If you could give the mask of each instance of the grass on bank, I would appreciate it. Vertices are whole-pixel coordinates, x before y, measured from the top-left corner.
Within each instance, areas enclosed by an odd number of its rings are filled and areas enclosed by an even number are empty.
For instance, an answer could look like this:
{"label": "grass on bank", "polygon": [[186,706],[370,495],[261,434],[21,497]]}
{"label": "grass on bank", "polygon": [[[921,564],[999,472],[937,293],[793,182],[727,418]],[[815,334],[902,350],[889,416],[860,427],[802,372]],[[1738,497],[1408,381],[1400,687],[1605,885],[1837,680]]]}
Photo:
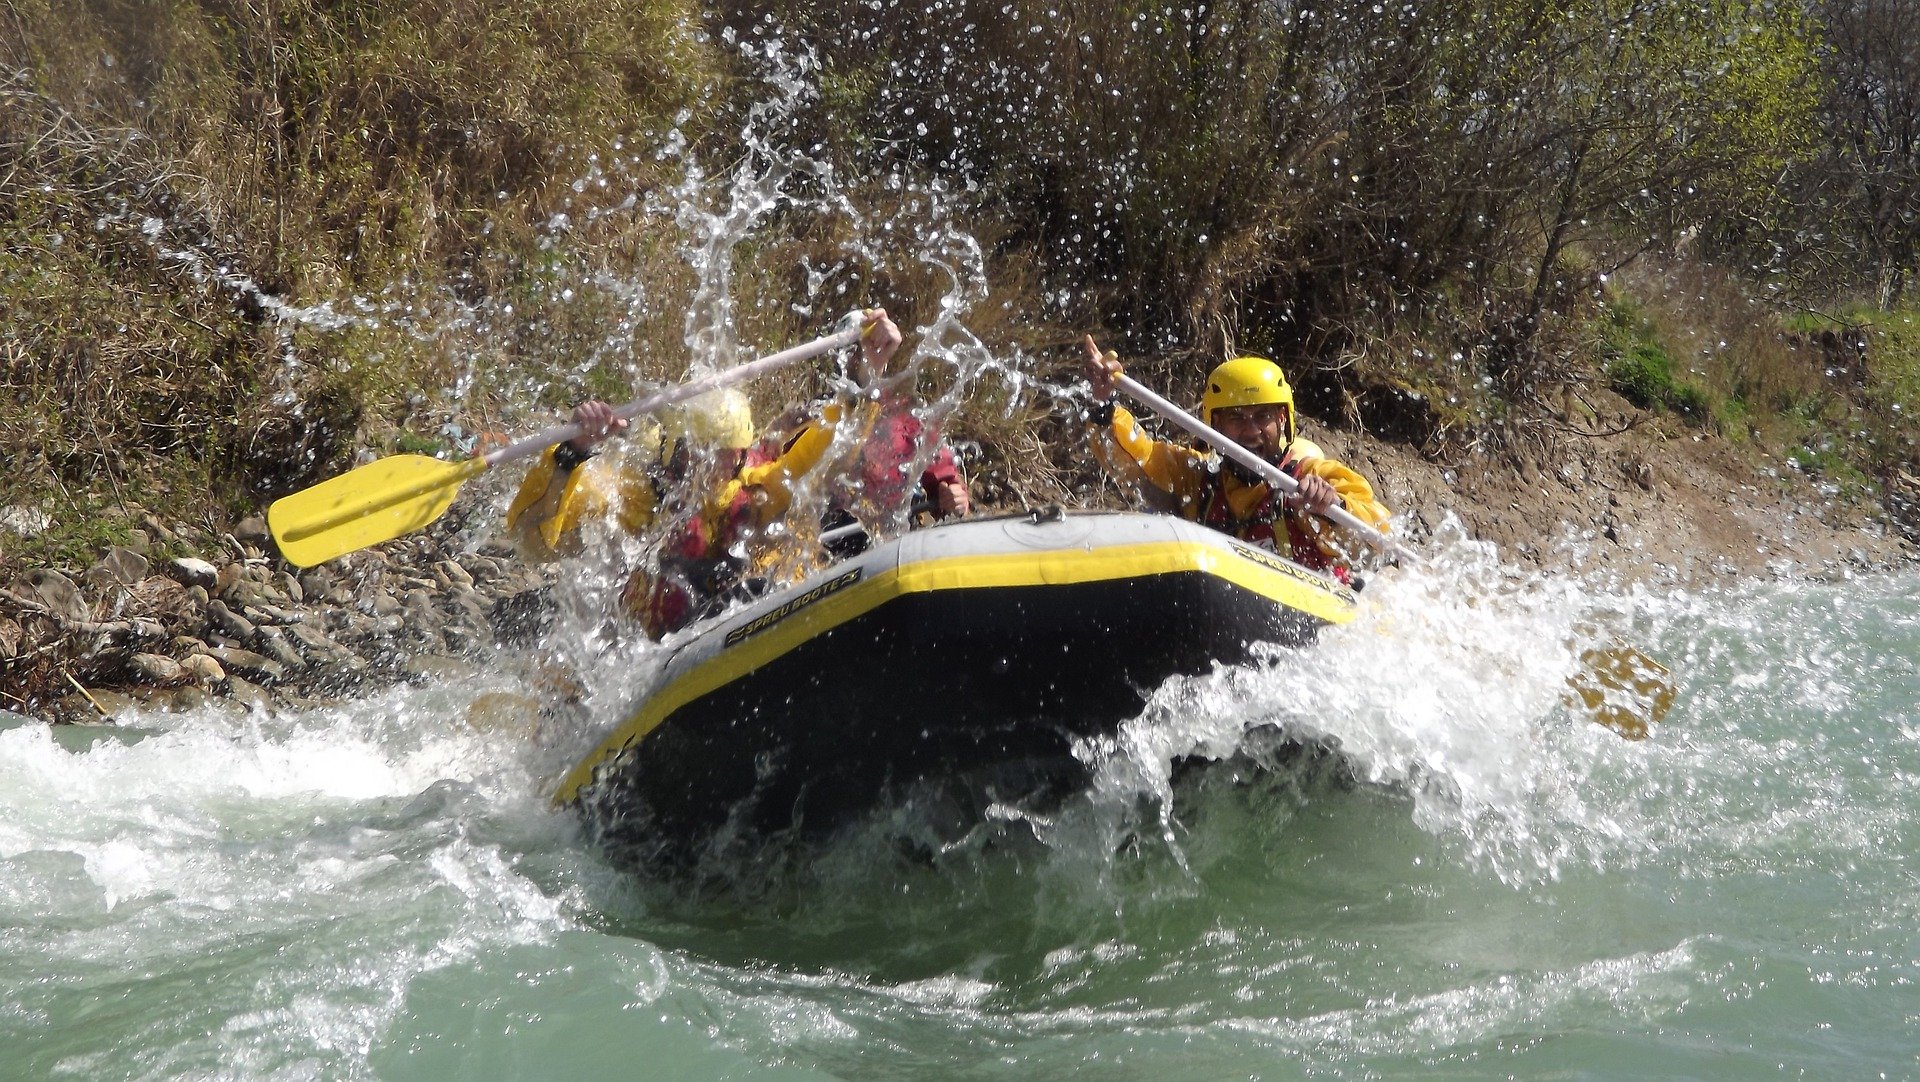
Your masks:
{"label": "grass on bank", "polygon": [[[558,268],[582,280],[604,271],[666,295],[686,277],[640,214],[598,224],[583,257],[554,251],[552,223],[596,162],[621,162],[641,188],[664,184],[675,168],[620,149],[654,142],[677,122],[696,141],[723,111],[713,89],[723,67],[696,37],[697,13],[684,0],[451,0],[430,4],[383,0],[343,5],[307,0],[225,9],[182,0],[104,6],[22,0],[0,13],[0,284],[9,317],[0,344],[0,505],[51,515],[51,527],[28,538],[0,534],[0,557],[65,563],[96,540],[94,517],[134,505],[187,521],[252,513],[274,496],[346,467],[357,449],[389,450],[437,431],[446,389],[459,385],[484,418],[492,403],[524,400],[521,384],[566,362],[587,372],[645,368],[648,343],[678,337],[675,319],[628,319],[632,347],[611,356],[601,348],[620,303],[541,304]],[[501,318],[517,300],[536,319]]]}
{"label": "grass on bank", "polygon": [[1791,309],[1726,270],[1685,260],[1646,258],[1622,270],[1612,281],[1601,325],[1606,377],[1625,398],[1673,408],[1675,395],[1697,404],[1723,435],[1776,448],[1799,468],[1859,497],[1877,495],[1891,476],[1920,467],[1920,427],[1912,421],[1920,407],[1920,307],[1913,304],[1888,312],[1865,302],[1846,302],[1818,309]]}
{"label": "grass on bank", "polygon": [[1670,410],[1693,424],[1710,424],[1714,418],[1713,402],[1707,390],[1697,382],[1674,373],[1675,362],[1656,336],[1654,324],[1630,298],[1616,297],[1604,306],[1600,355],[1608,386],[1637,407],[1654,410]]}

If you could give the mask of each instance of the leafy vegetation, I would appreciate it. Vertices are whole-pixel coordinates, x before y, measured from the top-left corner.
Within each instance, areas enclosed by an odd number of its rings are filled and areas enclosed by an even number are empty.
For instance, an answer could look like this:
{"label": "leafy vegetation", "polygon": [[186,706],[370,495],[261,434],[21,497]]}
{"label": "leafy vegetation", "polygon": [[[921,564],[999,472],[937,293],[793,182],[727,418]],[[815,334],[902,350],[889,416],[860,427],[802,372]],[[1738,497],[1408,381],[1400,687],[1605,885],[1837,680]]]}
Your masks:
{"label": "leafy vegetation", "polygon": [[[1283,360],[1310,410],[1422,443],[1534,408],[1552,387],[1604,381],[1631,401],[1759,437],[1801,440],[1806,425],[1868,434],[1831,444],[1866,478],[1916,459],[1906,420],[1920,404],[1920,346],[1910,324],[1919,149],[1896,138],[1920,59],[1887,46],[1908,15],[1860,0],[1616,0],[1202,5],[862,0],[315,0],[241,6],[193,0],[16,0],[0,11],[0,284],[9,318],[0,342],[0,504],[49,511],[58,524],[24,551],[63,555],[89,519],[135,503],[189,517],[233,517],[338,469],[364,447],[451,451],[450,419],[469,435],[507,428],[512,413],[667,375],[687,329],[673,299],[693,290],[675,205],[687,169],[724,177],[740,163],[739,129],[766,93],[754,60],[778,41],[817,87],[780,137],[830,166],[851,203],[881,209],[900,201],[901,177],[949,192],[983,248],[997,306],[968,317],[972,332],[1066,367],[1064,343],[1091,329],[1137,357],[1141,374],[1182,392],[1224,351],[1262,350]],[[755,342],[786,339],[808,322],[793,300],[831,277],[837,301],[876,297],[930,316],[947,286],[938,276],[876,271],[818,216],[786,209],[736,257],[734,331]],[[1007,480],[1014,492],[1047,482],[1034,402],[993,402],[965,416],[1032,475]],[[1795,307],[1836,312],[1832,325],[1787,325]]]}
{"label": "leafy vegetation", "polygon": [[1604,374],[1611,389],[1642,409],[1670,409],[1695,424],[1710,422],[1713,414],[1709,392],[1697,383],[1675,376],[1673,358],[1654,336],[1654,327],[1632,302],[1623,300],[1610,305],[1601,353],[1605,361]]}
{"label": "leafy vegetation", "polygon": [[[146,506],[194,508],[225,495],[245,511],[345,464],[354,447],[427,422],[420,393],[458,380],[425,312],[533,291],[552,254],[541,228],[570,195],[563,183],[625,142],[653,141],[678,122],[696,137],[712,110],[713,75],[690,2],[618,0],[587,5],[559,0],[298,0],[235,7],[182,0],[140,0],[120,4],[22,0],[0,12],[0,259],[10,323],[0,350],[0,452],[5,499],[61,511],[45,544],[58,549],[83,493],[138,492]],[[526,343],[491,335],[487,349],[524,354]],[[474,386],[473,407],[485,413],[490,387]],[[359,319],[335,319],[334,307],[356,306]]]}

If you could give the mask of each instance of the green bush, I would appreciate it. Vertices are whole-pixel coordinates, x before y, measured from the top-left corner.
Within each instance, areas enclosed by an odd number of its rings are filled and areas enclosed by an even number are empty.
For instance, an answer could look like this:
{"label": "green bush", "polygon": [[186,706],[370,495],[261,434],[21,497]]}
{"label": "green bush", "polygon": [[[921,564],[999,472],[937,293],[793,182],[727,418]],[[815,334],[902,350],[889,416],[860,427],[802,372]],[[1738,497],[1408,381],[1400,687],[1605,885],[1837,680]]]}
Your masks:
{"label": "green bush", "polygon": [[1704,387],[1691,382],[1682,381],[1674,383],[1666,402],[1677,413],[1694,424],[1704,423],[1713,419],[1713,407],[1711,397]]}
{"label": "green bush", "polygon": [[1641,409],[1670,410],[1694,424],[1710,423],[1715,417],[1713,397],[1702,384],[1674,377],[1672,357],[1654,337],[1653,325],[1630,298],[1618,298],[1609,302],[1602,318],[1602,355],[1609,358],[1604,370],[1610,388]]}
{"label": "green bush", "polygon": [[1675,387],[1672,375],[1670,358],[1657,345],[1640,342],[1608,364],[1606,374],[1611,389],[1642,409],[1658,409],[1665,405],[1674,392]]}

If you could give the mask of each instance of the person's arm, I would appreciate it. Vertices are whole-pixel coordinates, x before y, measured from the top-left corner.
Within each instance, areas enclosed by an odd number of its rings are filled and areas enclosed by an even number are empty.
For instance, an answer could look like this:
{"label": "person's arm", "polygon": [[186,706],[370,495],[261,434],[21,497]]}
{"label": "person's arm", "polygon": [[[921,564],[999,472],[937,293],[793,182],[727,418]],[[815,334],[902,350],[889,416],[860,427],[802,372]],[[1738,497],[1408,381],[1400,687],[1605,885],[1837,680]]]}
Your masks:
{"label": "person's arm", "polygon": [[1324,457],[1308,457],[1300,460],[1299,471],[1301,475],[1317,477],[1328,484],[1338,496],[1339,505],[1367,524],[1384,531],[1391,512],[1376,499],[1371,485],[1366,478],[1337,460]]}
{"label": "person's arm", "polygon": [[1196,517],[1206,474],[1206,456],[1190,448],[1152,439],[1137,423],[1131,413],[1115,401],[1115,380],[1123,370],[1116,354],[1100,351],[1090,334],[1083,339],[1086,353],[1083,369],[1097,404],[1089,416],[1095,458],[1131,498],[1160,510],[1177,512],[1189,517]]}
{"label": "person's arm", "polygon": [[[584,467],[602,441],[629,428],[629,421],[615,417],[613,407],[602,401],[591,399],[573,408],[572,420],[586,429],[580,437],[548,448],[528,472],[510,504],[504,524],[523,558],[543,562],[560,553],[565,536],[587,519],[605,515],[610,501],[604,479]],[[652,497],[650,486],[623,478],[619,483],[624,526],[650,517]]]}
{"label": "person's arm", "polygon": [[[871,403],[860,403],[850,413],[837,404],[824,406],[819,420],[802,428],[773,460],[743,469],[709,507],[709,517],[738,516],[743,493],[747,496],[752,528],[762,528],[784,516],[792,502],[792,486],[803,476],[815,469],[833,446],[842,421],[870,426],[878,412]],[[864,311],[867,330],[861,340],[863,379],[869,383],[887,374],[903,340],[901,332],[882,307]]]}
{"label": "person's arm", "polygon": [[933,461],[921,475],[920,486],[932,505],[936,518],[963,517],[971,512],[970,490],[966,481],[959,471],[957,461],[950,447],[942,444]]}
{"label": "person's arm", "polygon": [[[735,480],[724,489],[714,506],[732,509],[743,493],[751,497],[753,525],[761,528],[783,516],[791,505],[794,483],[819,465],[833,446],[846,412],[838,403],[825,406],[818,420],[802,428],[772,461],[742,469]],[[855,407],[856,413],[871,412],[863,405]]]}
{"label": "person's arm", "polygon": [[[1286,465],[1288,470],[1305,485],[1309,482],[1322,486],[1335,497],[1335,502],[1362,521],[1385,532],[1390,511],[1375,498],[1371,485],[1363,476],[1336,460],[1326,458],[1311,441],[1297,440],[1294,451],[1296,457]],[[1334,563],[1337,575],[1345,564],[1364,554],[1367,547],[1362,541],[1325,518],[1290,508],[1288,519],[1290,524],[1304,531],[1310,542]]]}

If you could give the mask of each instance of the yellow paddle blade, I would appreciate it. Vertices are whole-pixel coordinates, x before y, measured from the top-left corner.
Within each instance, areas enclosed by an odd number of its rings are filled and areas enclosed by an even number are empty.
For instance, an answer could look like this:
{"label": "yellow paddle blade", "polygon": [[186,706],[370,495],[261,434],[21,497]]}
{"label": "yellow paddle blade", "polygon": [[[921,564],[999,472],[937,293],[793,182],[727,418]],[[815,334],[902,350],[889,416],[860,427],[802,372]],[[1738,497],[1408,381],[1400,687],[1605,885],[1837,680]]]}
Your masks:
{"label": "yellow paddle blade", "polygon": [[449,462],[419,455],[398,455],[375,461],[274,502],[268,510],[268,525],[285,559],[304,568],[397,537],[427,525],[442,515],[451,503],[461,483],[488,468],[481,457]]}
{"label": "yellow paddle blade", "polygon": [[467,707],[466,718],[469,725],[483,733],[505,733],[529,737],[536,736],[544,704],[536,697],[517,693],[500,691],[485,693],[474,699]]}
{"label": "yellow paddle blade", "polygon": [[1649,724],[1663,720],[1673,703],[1675,692],[1666,667],[1632,647],[1620,646],[1588,649],[1581,656],[1582,669],[1568,679],[1573,693],[1595,721],[1610,728],[1629,740],[1645,739]]}

